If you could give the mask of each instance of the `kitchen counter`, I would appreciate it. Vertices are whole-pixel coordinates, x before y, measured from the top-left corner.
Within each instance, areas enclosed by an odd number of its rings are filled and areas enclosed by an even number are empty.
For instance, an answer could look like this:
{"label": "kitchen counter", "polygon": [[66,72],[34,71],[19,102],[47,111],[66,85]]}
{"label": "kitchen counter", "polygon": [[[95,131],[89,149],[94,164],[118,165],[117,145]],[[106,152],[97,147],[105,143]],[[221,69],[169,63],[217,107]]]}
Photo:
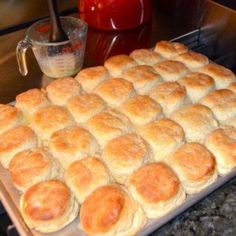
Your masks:
{"label": "kitchen counter", "polygon": [[[184,0],[180,1],[174,0],[160,0],[154,1],[153,16],[152,22],[136,29],[124,32],[102,32],[91,29],[89,29],[86,53],[85,58],[84,67],[92,66],[100,64],[109,56],[120,53],[128,53],[136,48],[146,48],[153,47],[156,41],[163,39],[169,40],[175,38],[185,43],[191,48],[207,55],[211,59],[230,68],[236,72],[236,12],[221,6],[212,2],[207,7],[206,1],[201,1],[197,0],[191,1]],[[234,179],[222,187],[175,219],[152,234],[152,236],[174,235],[175,236],[204,236],[219,235],[230,236],[236,235],[236,177]],[[27,52],[27,58],[29,70],[29,75],[23,77],[19,74],[15,56],[15,50],[17,42],[23,38],[25,33],[25,28],[11,33],[0,36],[0,103],[7,103],[13,101],[17,94],[31,88],[46,86],[51,79],[43,76],[31,51]],[[9,220],[6,216],[0,215],[0,236],[5,235],[5,228]],[[185,37],[179,37],[184,34],[188,34]],[[75,11],[73,16],[78,17]]]}

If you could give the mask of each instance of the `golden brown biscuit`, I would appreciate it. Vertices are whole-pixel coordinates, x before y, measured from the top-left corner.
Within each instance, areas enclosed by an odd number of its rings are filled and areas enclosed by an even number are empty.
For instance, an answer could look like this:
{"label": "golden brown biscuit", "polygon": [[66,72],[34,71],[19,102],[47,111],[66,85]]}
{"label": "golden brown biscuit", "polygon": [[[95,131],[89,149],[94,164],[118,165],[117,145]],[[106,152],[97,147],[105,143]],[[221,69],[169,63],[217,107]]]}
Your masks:
{"label": "golden brown biscuit", "polygon": [[0,104],[0,133],[2,133],[21,124],[22,124],[23,120],[22,112],[16,108],[10,105]]}
{"label": "golden brown biscuit", "polygon": [[134,97],[129,99],[121,105],[120,110],[122,112],[132,121],[134,125],[143,125],[156,119],[159,119],[163,117],[162,109],[160,105],[148,96],[142,95],[138,95]]}
{"label": "golden brown biscuit", "polygon": [[226,88],[234,92],[235,94],[236,92],[236,82],[233,82]]}
{"label": "golden brown biscuit", "polygon": [[160,119],[162,120],[152,122],[138,129],[138,133],[148,142],[153,151],[153,156],[156,161],[163,160],[166,158],[181,145],[184,141],[184,132],[181,126],[180,126],[175,122],[169,119]]}
{"label": "golden brown biscuit", "polygon": [[79,206],[74,196],[71,192],[69,188],[61,181],[57,180],[47,180],[38,183],[29,188],[21,197],[20,202],[20,210],[23,217],[29,227],[38,231],[45,233],[53,232],[59,230],[74,220],[78,215],[79,210]]}
{"label": "golden brown biscuit", "polygon": [[74,78],[70,77],[65,77],[67,78],[63,78],[57,79],[50,83],[46,88],[47,95],[49,99],[53,104],[62,106],[66,104],[69,99],[77,95],[81,94],[81,86]]}
{"label": "golden brown biscuit", "polygon": [[182,126],[185,132],[185,137],[188,142],[198,142],[203,143],[207,135],[211,132],[218,127],[218,123],[214,116],[213,112],[207,107],[199,104],[195,104],[193,105],[189,105],[185,107],[181,108],[173,113],[172,112],[171,119],[172,119],[176,122]]}
{"label": "golden brown biscuit", "polygon": [[21,151],[32,148],[36,147],[38,143],[37,141],[37,137],[33,130],[27,126],[22,125],[17,127],[9,129],[0,135],[0,161],[2,165],[4,168],[8,168],[8,166],[11,160],[14,156],[16,154]]}
{"label": "golden brown biscuit", "polygon": [[147,65],[152,66],[157,63],[161,62],[163,59],[159,54],[151,50],[145,49],[136,49],[130,53],[130,57],[134,59],[139,65]]}
{"label": "golden brown biscuit", "polygon": [[38,135],[41,140],[44,141],[49,139],[52,134],[56,131],[67,127],[73,125],[73,120],[67,109],[64,108],[56,105],[52,105],[40,109],[33,114],[30,121],[31,121],[30,125],[35,131]]}
{"label": "golden brown biscuit", "polygon": [[177,150],[168,160],[168,165],[169,163],[179,177],[182,184],[185,190],[188,194],[192,194],[200,191],[208,186],[214,182],[217,178],[216,162],[214,157],[211,152],[208,151],[202,144],[196,143],[186,143]]}
{"label": "golden brown biscuit", "polygon": [[204,55],[199,53],[193,52],[189,52],[181,54],[175,58],[175,60],[181,62],[192,71],[195,71],[208,64],[209,62],[208,58]]}
{"label": "golden brown biscuit", "polygon": [[134,59],[128,56],[129,55],[122,55],[124,54],[120,55],[113,56],[109,58],[105,61],[104,65],[107,69],[113,78],[114,77],[119,77],[124,72],[128,69],[132,67],[137,65],[137,64]]}
{"label": "golden brown biscuit", "polygon": [[23,192],[33,185],[41,181],[49,179],[59,178],[63,177],[63,170],[59,162],[55,159],[52,156],[46,149],[40,148],[35,149],[28,149],[24,151],[18,153],[14,156],[10,162],[9,167],[10,176],[13,183],[17,189]]}
{"label": "golden brown biscuit", "polygon": [[112,78],[108,80],[107,80],[98,86],[94,91],[94,93],[98,95],[104,99],[107,103],[109,105],[112,107],[114,107],[118,106],[129,98],[135,95],[135,91],[133,86],[132,83],[124,79],[118,78]]}
{"label": "golden brown biscuit", "polygon": [[125,72],[122,75],[123,78],[131,82],[137,92],[138,93],[142,95],[147,94],[153,86],[155,86],[161,83],[162,82],[162,78],[157,74],[153,68],[153,67],[146,65],[138,65],[140,66],[136,66],[129,69]]}
{"label": "golden brown biscuit", "polygon": [[164,113],[168,116],[173,112],[178,109],[185,105],[190,103],[190,100],[187,95],[185,87],[176,82],[165,82],[153,88],[150,92],[150,97],[160,104],[162,108]]}
{"label": "golden brown biscuit", "polygon": [[215,90],[211,92],[200,100],[199,103],[209,107],[214,113],[214,114],[219,121],[224,123],[224,121],[228,120],[236,115],[236,94],[230,90],[226,89],[218,89],[220,90]]}
{"label": "golden brown biscuit", "polygon": [[201,68],[199,72],[206,74],[210,76],[214,79],[216,86],[217,89],[220,89],[228,87],[230,84],[231,83],[236,80],[234,73],[230,70],[220,65],[216,64],[209,64]]}
{"label": "golden brown biscuit", "polygon": [[87,94],[85,94],[74,97],[69,100],[67,104],[67,107],[70,112],[77,123],[83,123],[85,122],[93,116],[104,110],[107,106],[104,100],[99,96],[95,94],[89,93]]}
{"label": "golden brown biscuit", "polygon": [[89,157],[74,162],[66,169],[65,174],[65,181],[67,184],[71,189],[75,195],[79,203],[82,203],[93,191],[99,187],[104,185],[109,184],[112,179],[107,169],[103,163],[102,161],[95,157]]}
{"label": "golden brown biscuit", "polygon": [[176,42],[162,41],[158,41],[155,46],[154,51],[161,55],[163,57],[168,59],[172,59],[178,55],[184,53],[185,53],[189,50],[188,49],[184,44]]}
{"label": "golden brown biscuit", "polygon": [[57,158],[65,169],[74,161],[79,160],[86,157],[90,155],[94,155],[95,153],[99,151],[99,146],[96,141],[94,137],[90,134],[90,132],[83,128],[78,126],[73,126],[63,129],[59,130],[53,133],[50,138],[48,143],[50,151],[52,152],[53,156]]}
{"label": "golden brown biscuit", "polygon": [[117,185],[106,185],[95,190],[85,201],[81,207],[80,216],[80,226],[84,232],[88,235],[93,236],[129,236],[134,235],[145,225],[146,221],[146,217],[142,209],[129,195],[124,189]]}
{"label": "golden brown biscuit", "polygon": [[222,122],[223,125],[232,126],[235,128],[236,128],[236,116],[234,116]]}
{"label": "golden brown biscuit", "polygon": [[110,75],[108,71],[105,67],[101,66],[95,66],[97,67],[92,67],[86,68],[82,70],[77,74],[75,78],[82,86],[83,90],[84,90],[87,92],[92,92],[95,87],[96,87],[105,80],[109,78],[110,76]]}
{"label": "golden brown biscuit", "polygon": [[122,184],[126,182],[128,176],[135,170],[147,162],[152,158],[152,154],[148,146],[141,136],[134,134],[127,134],[116,138],[107,143],[103,151],[102,159],[106,164],[110,170],[112,174],[118,183],[122,183]]}
{"label": "golden brown biscuit", "polygon": [[46,92],[43,90],[38,89],[34,88],[36,89],[31,89],[16,96],[16,102],[15,107],[16,107],[22,111],[25,116],[25,119],[29,119],[30,115],[32,115],[34,112],[43,107],[50,105],[50,103],[46,96]]}
{"label": "golden brown biscuit", "polygon": [[104,147],[105,144],[112,139],[132,131],[132,126],[130,121],[126,116],[119,112],[115,110],[110,109],[102,112],[94,116],[90,119],[87,121],[86,125],[88,129],[96,138],[101,147]]}
{"label": "golden brown biscuit", "polygon": [[207,137],[206,141],[206,145],[209,150],[213,153],[216,159],[218,172],[222,175],[226,174],[236,167],[236,128],[227,126],[229,127],[223,127],[218,129],[214,131]]}
{"label": "golden brown biscuit", "polygon": [[188,73],[188,69],[183,63],[176,61],[170,60],[166,60],[164,61],[154,65],[153,67],[158,74],[162,77],[164,81],[176,81],[187,74]]}
{"label": "golden brown biscuit", "polygon": [[159,163],[155,163],[147,164],[137,170],[130,176],[128,184],[128,188],[131,194],[136,201],[141,205],[145,212],[148,218],[157,218],[162,216],[166,214],[170,211],[183,203],[185,199],[185,194],[177,176],[175,174],[168,166],[163,163]]}
{"label": "golden brown biscuit", "polygon": [[[224,121],[223,120],[223,124],[227,125],[232,126],[235,128],[236,128],[236,116],[234,116],[230,118]],[[235,94],[236,92],[236,82],[233,82],[226,88],[234,92]]]}
{"label": "golden brown biscuit", "polygon": [[187,93],[188,97],[192,100],[193,103],[195,103],[201,99],[203,97],[210,92],[215,89],[215,84],[213,79],[209,76],[201,73],[195,72],[191,73],[190,73],[183,77],[179,80],[178,81],[181,85],[185,86]]}

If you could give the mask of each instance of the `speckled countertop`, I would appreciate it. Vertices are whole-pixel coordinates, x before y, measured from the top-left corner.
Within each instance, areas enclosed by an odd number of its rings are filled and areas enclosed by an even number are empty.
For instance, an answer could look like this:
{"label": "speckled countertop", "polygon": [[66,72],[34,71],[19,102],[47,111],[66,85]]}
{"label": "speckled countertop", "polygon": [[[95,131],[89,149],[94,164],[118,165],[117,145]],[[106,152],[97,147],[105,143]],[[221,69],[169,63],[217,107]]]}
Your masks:
{"label": "speckled countertop", "polygon": [[169,223],[164,226],[149,236],[236,236],[236,177],[222,187],[217,190],[200,202],[191,208],[181,215],[177,217]]}

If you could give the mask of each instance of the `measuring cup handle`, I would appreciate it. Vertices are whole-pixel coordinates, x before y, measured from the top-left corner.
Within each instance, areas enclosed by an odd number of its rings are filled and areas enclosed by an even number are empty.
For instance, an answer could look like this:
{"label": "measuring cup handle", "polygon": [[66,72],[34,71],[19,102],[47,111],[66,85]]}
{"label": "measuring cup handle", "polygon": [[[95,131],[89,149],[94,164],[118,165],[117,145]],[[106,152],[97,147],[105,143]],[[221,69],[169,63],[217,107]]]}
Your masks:
{"label": "measuring cup handle", "polygon": [[17,44],[16,53],[16,54],[19,70],[19,72],[22,74],[20,75],[26,76],[28,73],[28,71],[26,57],[26,52],[29,47],[31,47],[31,44],[27,38],[26,38],[22,40]]}

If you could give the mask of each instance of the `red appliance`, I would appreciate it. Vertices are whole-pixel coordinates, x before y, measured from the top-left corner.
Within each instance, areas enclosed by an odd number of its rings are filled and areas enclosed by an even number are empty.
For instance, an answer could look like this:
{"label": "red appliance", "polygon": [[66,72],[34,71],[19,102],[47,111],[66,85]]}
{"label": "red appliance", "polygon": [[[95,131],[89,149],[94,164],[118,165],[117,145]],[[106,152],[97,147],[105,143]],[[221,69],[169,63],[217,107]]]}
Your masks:
{"label": "red appliance", "polygon": [[80,17],[87,22],[89,26],[96,29],[105,30],[125,30],[137,27],[147,22],[151,17],[151,0],[79,0],[79,7]]}

